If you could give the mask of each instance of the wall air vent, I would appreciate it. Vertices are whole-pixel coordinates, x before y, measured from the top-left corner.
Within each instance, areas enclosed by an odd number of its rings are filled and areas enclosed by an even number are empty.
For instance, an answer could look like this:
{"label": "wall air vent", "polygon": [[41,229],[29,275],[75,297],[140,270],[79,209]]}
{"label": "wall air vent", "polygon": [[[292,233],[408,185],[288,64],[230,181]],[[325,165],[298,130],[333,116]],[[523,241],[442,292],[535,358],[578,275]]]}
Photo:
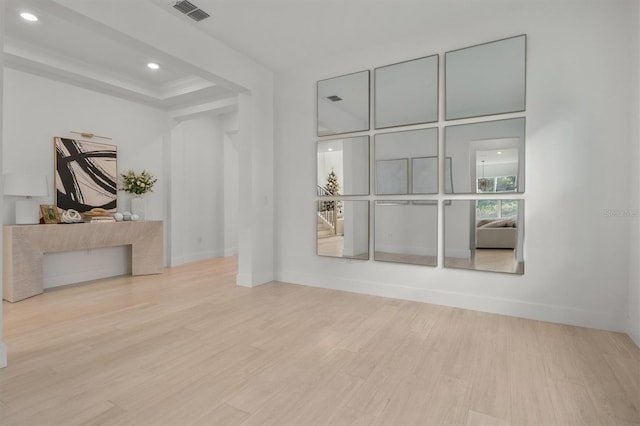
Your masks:
{"label": "wall air vent", "polygon": [[342,98],[337,95],[331,95],[326,98],[334,102],[340,101],[344,100]]}
{"label": "wall air vent", "polygon": [[181,0],[176,2],[173,6],[175,9],[188,16],[198,22],[211,16],[210,15],[192,3],[186,0]]}

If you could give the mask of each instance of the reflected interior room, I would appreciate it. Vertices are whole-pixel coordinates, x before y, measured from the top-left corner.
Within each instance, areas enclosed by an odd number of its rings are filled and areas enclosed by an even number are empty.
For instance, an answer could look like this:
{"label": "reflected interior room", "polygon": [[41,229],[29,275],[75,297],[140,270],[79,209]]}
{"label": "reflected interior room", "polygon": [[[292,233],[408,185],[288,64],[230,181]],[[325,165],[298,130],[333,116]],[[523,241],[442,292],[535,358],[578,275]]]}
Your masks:
{"label": "reflected interior room", "polygon": [[437,266],[437,222],[438,210],[437,202],[400,200],[379,200],[375,202],[374,260],[379,261],[428,266]]}
{"label": "reflected interior room", "polygon": [[447,188],[446,193],[459,194],[503,193],[507,192],[525,193],[525,118],[486,121],[485,122],[450,126],[445,127],[445,155],[447,159],[445,174],[452,179],[452,188]]}
{"label": "reflected interior room", "polygon": [[376,134],[374,143],[375,149],[375,195],[427,194],[438,194],[438,128],[428,128],[427,129],[411,130]]}
{"label": "reflected interior room", "polygon": [[438,120],[438,95],[439,55],[434,55],[429,57],[416,59],[375,69],[374,75],[375,79],[375,128],[378,129],[434,122]]}
{"label": "reflected interior room", "polygon": [[317,84],[318,113],[317,136],[323,136],[368,130],[369,126],[369,70],[320,81]]}
{"label": "reflected interior room", "polygon": [[524,221],[523,208],[524,200],[490,199],[480,199],[476,200],[451,200],[445,203],[444,210],[445,255],[444,266],[448,268],[456,268],[505,273],[524,274],[523,237],[523,227]]}
{"label": "reflected interior room", "polygon": [[[354,201],[348,200],[342,201],[334,200],[318,201],[317,230],[317,255],[322,256],[355,259],[365,260],[369,259],[369,203],[365,201]],[[325,219],[327,212],[329,217],[336,217],[335,221]]]}
{"label": "reflected interior room", "polygon": [[526,34],[499,40],[448,52],[445,57],[446,65],[446,78],[445,99],[446,119],[450,120],[523,111],[525,110],[526,60]]}
{"label": "reflected interior room", "polygon": [[369,258],[369,207],[367,201],[341,200],[338,196],[367,195],[369,191],[369,136],[361,136],[341,139],[324,140],[317,142],[317,181],[316,188],[317,194],[321,199],[317,201],[316,218],[316,229],[317,251],[318,256],[341,257],[365,260]]}

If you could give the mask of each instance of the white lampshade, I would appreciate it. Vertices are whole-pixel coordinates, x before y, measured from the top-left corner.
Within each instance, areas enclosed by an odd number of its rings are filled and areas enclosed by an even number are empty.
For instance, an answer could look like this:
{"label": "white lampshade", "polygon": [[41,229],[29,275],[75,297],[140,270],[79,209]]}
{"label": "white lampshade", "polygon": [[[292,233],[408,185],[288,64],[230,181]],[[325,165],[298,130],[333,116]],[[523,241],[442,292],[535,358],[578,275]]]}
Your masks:
{"label": "white lampshade", "polygon": [[44,175],[39,175],[19,173],[10,173],[4,175],[4,195],[35,197],[43,197],[48,196],[48,188],[47,177]]}
{"label": "white lampshade", "polygon": [[15,206],[16,224],[35,224],[39,223],[39,211],[38,204],[29,199],[32,197],[43,197],[48,196],[48,190],[47,177],[44,175],[38,175],[19,173],[4,174],[4,194],[10,196],[22,196],[28,198],[25,200],[19,200],[15,202]]}

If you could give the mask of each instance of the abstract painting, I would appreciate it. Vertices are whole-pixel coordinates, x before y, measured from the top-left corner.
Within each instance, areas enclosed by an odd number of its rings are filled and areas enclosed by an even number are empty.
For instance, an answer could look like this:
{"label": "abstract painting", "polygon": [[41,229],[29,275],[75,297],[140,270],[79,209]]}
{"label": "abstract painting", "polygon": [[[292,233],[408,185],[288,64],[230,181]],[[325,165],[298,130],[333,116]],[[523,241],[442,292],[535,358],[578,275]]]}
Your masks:
{"label": "abstract painting", "polygon": [[92,142],[59,137],[55,137],[55,165],[56,205],[61,209],[67,210],[72,209],[82,212],[98,207],[115,212],[117,199],[117,146]]}

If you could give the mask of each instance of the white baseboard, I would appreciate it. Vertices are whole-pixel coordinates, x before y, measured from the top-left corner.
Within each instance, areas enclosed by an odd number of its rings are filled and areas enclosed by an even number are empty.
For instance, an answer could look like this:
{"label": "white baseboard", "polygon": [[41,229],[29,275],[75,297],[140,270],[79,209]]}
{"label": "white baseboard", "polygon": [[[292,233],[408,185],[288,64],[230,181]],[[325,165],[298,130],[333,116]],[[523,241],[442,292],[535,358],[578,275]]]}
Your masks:
{"label": "white baseboard", "polygon": [[626,332],[629,337],[633,340],[636,345],[640,348],[640,326],[637,325],[639,324],[633,324],[631,319],[628,322],[628,326]]}
{"label": "white baseboard", "polygon": [[198,252],[194,253],[190,253],[183,256],[184,263],[190,263],[213,258],[224,257],[224,251],[220,250],[209,250],[207,251]]}
{"label": "white baseboard", "polygon": [[269,274],[263,273],[252,274],[244,273],[240,273],[236,275],[236,284],[239,286],[247,287],[251,288],[259,286],[267,283],[273,281],[273,277]]}
{"label": "white baseboard", "polygon": [[43,278],[43,288],[46,289],[67,285],[79,283],[106,278],[131,274],[131,266],[130,265],[120,265],[120,267],[108,267],[77,272],[45,276]]}
{"label": "white baseboard", "polygon": [[186,263],[194,262],[209,259],[221,257],[227,257],[232,256],[238,254],[237,248],[232,248],[224,249],[223,251],[217,250],[206,251],[177,256],[172,257],[170,261],[170,267],[173,267],[183,265]]}
{"label": "white baseboard", "polygon": [[183,256],[173,256],[175,257],[171,257],[169,267],[176,267],[185,264],[185,257]]}
{"label": "white baseboard", "polygon": [[5,368],[7,365],[7,348],[3,341],[2,343],[0,340],[0,368]]}
{"label": "white baseboard", "polygon": [[530,319],[621,332],[626,332],[621,325],[620,313],[589,311],[568,307],[533,303],[517,300],[493,297],[486,297],[469,294],[394,285],[378,282],[347,279],[337,276],[326,276],[320,277],[300,271],[280,271],[276,279],[282,282],[343,291],[421,302]]}
{"label": "white baseboard", "polygon": [[132,269],[131,260],[131,246],[118,246],[67,252],[46,253],[43,258],[43,288],[47,289],[56,287],[99,279],[130,274]]}

